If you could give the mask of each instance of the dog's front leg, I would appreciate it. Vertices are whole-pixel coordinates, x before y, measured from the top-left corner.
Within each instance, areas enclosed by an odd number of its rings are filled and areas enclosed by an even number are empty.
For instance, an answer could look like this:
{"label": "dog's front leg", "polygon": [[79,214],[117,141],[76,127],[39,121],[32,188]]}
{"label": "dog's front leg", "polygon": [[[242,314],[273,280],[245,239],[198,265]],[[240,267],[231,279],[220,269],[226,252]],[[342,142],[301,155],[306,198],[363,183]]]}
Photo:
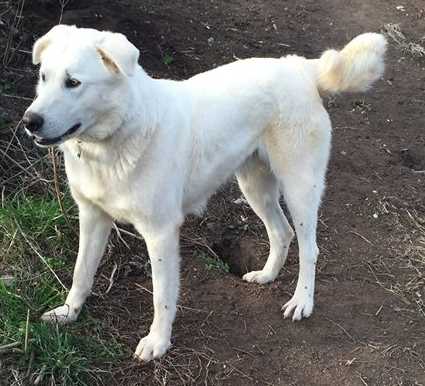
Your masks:
{"label": "dog's front leg", "polygon": [[135,357],[144,361],[148,361],[161,356],[167,351],[171,344],[170,342],[173,322],[175,317],[179,286],[179,265],[180,261],[179,250],[179,227],[175,226],[155,231],[144,232],[141,230],[147,246],[150,258],[152,270],[154,316],[149,334],[140,341],[135,352]]}
{"label": "dog's front leg", "polygon": [[71,289],[66,299],[65,304],[43,314],[42,320],[61,323],[69,323],[76,320],[87,297],[90,293],[93,283],[95,274],[105,248],[112,225],[112,219],[99,208],[87,202],[78,202],[79,208],[79,222],[80,226],[79,243],[79,249],[73,277],[73,281]]}

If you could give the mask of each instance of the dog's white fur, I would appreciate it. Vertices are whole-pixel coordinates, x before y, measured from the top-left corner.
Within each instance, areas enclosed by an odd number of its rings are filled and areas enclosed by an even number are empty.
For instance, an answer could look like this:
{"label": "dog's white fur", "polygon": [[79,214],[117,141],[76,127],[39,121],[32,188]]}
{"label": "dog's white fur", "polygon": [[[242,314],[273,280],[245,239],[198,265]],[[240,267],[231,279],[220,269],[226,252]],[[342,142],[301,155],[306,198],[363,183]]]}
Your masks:
{"label": "dog's white fur", "polygon": [[[179,229],[187,213],[201,213],[210,195],[234,173],[248,202],[264,223],[270,240],[270,254],[263,270],[246,273],[243,280],[263,284],[274,280],[284,263],[294,233],[279,205],[279,196],[284,194],[298,237],[300,261],[299,276],[294,295],[283,307],[285,316],[297,321],[312,314],[317,255],[316,224],[331,144],[331,124],[320,95],[348,91],[364,91],[383,74],[386,42],[382,35],[369,33],[358,36],[341,51],[326,51],[320,59],[313,60],[292,56],[277,59],[257,58],[238,61],[195,76],[185,81],[156,80],[149,77],[138,64],[138,51],[123,35],[59,25],[35,43],[33,54],[34,63],[41,63],[40,71],[45,79],[40,81],[37,88],[38,96],[28,110],[44,116],[44,125],[36,138],[58,138],[63,151],[69,184],[80,213],[80,243],[72,287],[64,305],[44,314],[42,319],[70,322],[76,319],[91,289],[95,273],[107,242],[113,219],[133,224],[146,241],[152,266],[154,317],[149,333],[137,346],[135,356],[145,361],[162,356],[169,347],[179,288]],[[69,89],[63,87],[66,76],[78,79],[82,85]],[[64,132],[77,123],[81,123],[80,129],[68,137]]]}

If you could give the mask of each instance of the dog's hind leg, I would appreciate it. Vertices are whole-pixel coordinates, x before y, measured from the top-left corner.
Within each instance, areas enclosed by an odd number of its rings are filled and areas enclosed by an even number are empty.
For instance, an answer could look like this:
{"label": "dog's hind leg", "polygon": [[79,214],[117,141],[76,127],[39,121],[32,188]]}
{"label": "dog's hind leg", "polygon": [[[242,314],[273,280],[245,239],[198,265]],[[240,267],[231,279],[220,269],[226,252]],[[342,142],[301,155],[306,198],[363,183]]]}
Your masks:
{"label": "dog's hind leg", "polygon": [[245,162],[236,174],[240,188],[252,208],[264,223],[270,242],[270,249],[269,256],[263,270],[249,272],[243,276],[243,279],[249,282],[256,282],[261,284],[273,281],[277,276],[280,270],[284,264],[287,256],[289,246],[294,235],[294,233],[285,216],[279,204],[280,191],[279,190],[279,183],[267,164],[260,160],[257,155],[253,155]]}
{"label": "dog's hind leg", "polygon": [[76,320],[87,297],[90,293],[93,283],[95,274],[105,248],[112,225],[112,219],[100,209],[90,203],[84,202],[78,202],[79,208],[79,222],[80,226],[79,241],[79,249],[76,264],[74,270],[73,281],[71,289],[66,299],[65,304],[50,311],[43,314],[42,320],[61,323],[69,323]]}
{"label": "dog's hind leg", "polygon": [[308,122],[309,126],[297,128],[301,131],[295,134],[297,136],[292,143],[283,133],[276,131],[270,134],[266,142],[268,152],[272,168],[282,183],[285,199],[295,227],[299,248],[299,275],[294,295],[283,307],[285,319],[291,315],[293,320],[299,320],[303,317],[310,317],[314,304],[315,269],[319,251],[316,244],[316,231],[319,205],[324,188],[324,182],[330,148],[331,130],[330,122],[326,112],[314,117],[318,121]]}

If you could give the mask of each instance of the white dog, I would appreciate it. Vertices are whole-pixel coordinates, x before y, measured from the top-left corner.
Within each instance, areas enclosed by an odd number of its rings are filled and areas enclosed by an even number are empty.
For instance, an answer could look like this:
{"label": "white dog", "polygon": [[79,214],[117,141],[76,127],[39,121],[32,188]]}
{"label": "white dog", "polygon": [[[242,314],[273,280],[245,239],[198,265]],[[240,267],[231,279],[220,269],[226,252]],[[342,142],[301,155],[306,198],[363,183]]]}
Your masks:
{"label": "white dog", "polygon": [[185,81],[156,80],[149,77],[138,64],[139,52],[122,34],[58,25],[35,43],[33,50],[33,63],[41,65],[36,98],[26,112],[23,119],[27,131],[39,146],[61,145],[71,192],[79,208],[80,240],[72,287],[64,305],[44,314],[42,319],[67,323],[76,319],[92,287],[94,276],[108,239],[113,219],[133,224],[145,239],[152,266],[154,317],[149,333],[137,346],[135,356],[145,361],[162,356],[169,347],[179,288],[179,229],[187,213],[201,213],[210,195],[235,172],[242,191],[255,212],[264,223],[270,240],[270,253],[264,268],[244,275],[243,280],[262,284],[273,281],[284,264],[294,233],[279,205],[279,197],[283,193],[290,211],[298,238],[300,261],[299,276],[294,295],[283,307],[285,316],[297,321],[312,314],[317,255],[316,236],[317,215],[323,189],[331,141],[331,124],[320,95],[331,93],[364,91],[383,74],[386,42],[381,34],[368,33],[358,36],[341,51],[328,50],[316,61],[294,56],[276,59],[256,58],[238,61],[195,76]]}

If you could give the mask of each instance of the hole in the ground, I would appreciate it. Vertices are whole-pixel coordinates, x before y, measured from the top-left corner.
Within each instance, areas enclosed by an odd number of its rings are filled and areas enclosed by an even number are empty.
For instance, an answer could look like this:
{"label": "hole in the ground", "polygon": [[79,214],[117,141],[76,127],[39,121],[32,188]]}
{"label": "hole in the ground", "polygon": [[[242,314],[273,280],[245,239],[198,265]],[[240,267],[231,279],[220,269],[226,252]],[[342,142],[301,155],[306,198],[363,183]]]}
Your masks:
{"label": "hole in the ground", "polygon": [[418,171],[425,170],[425,146],[421,145],[413,145],[408,148],[400,149],[400,163],[404,166],[413,170]]}
{"label": "hole in the ground", "polygon": [[260,257],[258,252],[258,248],[254,239],[247,237],[248,236],[239,237],[233,234],[234,235],[222,235],[221,239],[216,241],[212,246],[212,248],[219,258],[228,265],[230,273],[240,276],[255,269],[260,269],[261,265]]}

